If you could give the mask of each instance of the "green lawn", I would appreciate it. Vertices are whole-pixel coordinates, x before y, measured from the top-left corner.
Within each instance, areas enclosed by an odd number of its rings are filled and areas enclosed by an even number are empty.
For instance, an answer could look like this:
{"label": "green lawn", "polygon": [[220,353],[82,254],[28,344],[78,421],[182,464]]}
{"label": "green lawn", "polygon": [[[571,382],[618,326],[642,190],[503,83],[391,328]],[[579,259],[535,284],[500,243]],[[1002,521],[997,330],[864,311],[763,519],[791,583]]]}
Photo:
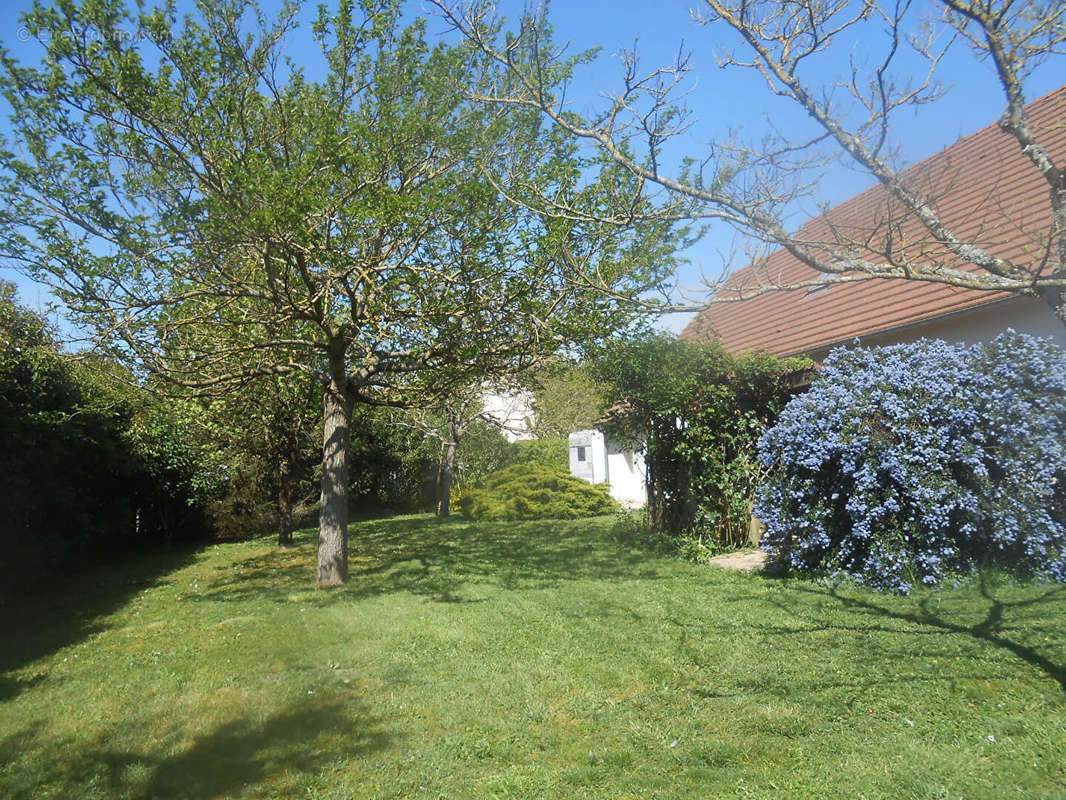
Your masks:
{"label": "green lawn", "polygon": [[353,525],[352,579],[342,590],[312,589],[313,536],[304,531],[294,552],[276,552],[267,539],[154,557],[83,575],[60,590],[3,610],[0,658],[0,796],[12,798],[211,797],[346,798],[711,798],[1066,798],[1066,586],[1023,587],[987,580],[952,591],[907,598],[715,570],[628,549],[611,537],[612,520],[490,524],[408,517]]}

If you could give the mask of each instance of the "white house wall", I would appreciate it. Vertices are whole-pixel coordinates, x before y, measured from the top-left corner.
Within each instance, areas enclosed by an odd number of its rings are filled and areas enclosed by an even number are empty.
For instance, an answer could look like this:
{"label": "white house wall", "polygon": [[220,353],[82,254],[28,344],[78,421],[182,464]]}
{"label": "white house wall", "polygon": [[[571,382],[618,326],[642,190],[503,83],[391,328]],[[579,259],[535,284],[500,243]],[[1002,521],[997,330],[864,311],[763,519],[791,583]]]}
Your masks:
{"label": "white house wall", "polygon": [[607,445],[607,460],[611,495],[625,508],[638,508],[646,505],[646,469],[642,454],[629,449],[618,447],[608,440]]}
{"label": "white house wall", "polygon": [[533,398],[529,391],[498,389],[486,389],[482,397],[483,414],[494,422],[509,442],[535,438],[530,429],[530,422],[533,417],[532,403]]}
{"label": "white house wall", "polygon": [[[939,339],[951,342],[970,344],[989,341],[1010,327],[1020,333],[1050,338],[1066,349],[1066,326],[1055,315],[1048,303],[1038,298],[1012,297],[1002,301],[905,327],[868,335],[860,338],[861,345],[873,346],[912,342],[920,338]],[[821,348],[808,354],[816,361],[822,361],[830,348]],[[841,342],[845,346],[851,342]]]}
{"label": "white house wall", "polygon": [[640,454],[621,447],[616,443],[606,438],[600,430],[586,430],[569,434],[569,461],[571,474],[594,484],[608,483],[611,496],[626,508],[642,507],[646,501],[645,477],[646,473],[643,459]]}
{"label": "white house wall", "polygon": [[608,464],[603,432],[595,430],[586,430],[569,434],[569,458],[570,474],[594,484],[609,482]]}

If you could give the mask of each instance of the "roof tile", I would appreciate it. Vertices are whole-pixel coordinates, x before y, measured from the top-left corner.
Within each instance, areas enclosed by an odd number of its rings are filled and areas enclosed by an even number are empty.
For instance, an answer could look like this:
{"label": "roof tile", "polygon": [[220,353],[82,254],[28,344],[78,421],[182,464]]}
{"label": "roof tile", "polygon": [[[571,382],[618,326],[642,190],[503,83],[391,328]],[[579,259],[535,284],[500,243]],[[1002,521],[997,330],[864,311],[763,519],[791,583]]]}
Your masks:
{"label": "roof tile", "polygon": [[[877,279],[835,284],[810,295],[806,289],[768,292],[746,300],[711,304],[687,325],[681,338],[702,338],[718,334],[726,348],[734,351],[765,350],[781,356],[802,353],[842,341],[927,320],[1001,300],[1006,294],[903,279]],[[1013,261],[1035,263],[1042,257],[1050,223],[1050,203],[1047,186],[1011,136],[992,124],[903,171],[900,177],[933,197],[942,220],[963,240],[979,244],[991,253]],[[876,185],[804,224],[801,235],[804,240],[827,241],[843,237],[860,239],[891,224],[895,241],[903,242],[900,252],[933,256],[954,267],[979,272],[977,267],[948,258],[943,248],[934,244],[915,218],[901,214],[882,186]],[[768,282],[789,284],[818,278],[820,274],[785,251],[779,250],[731,275],[720,292],[740,291]],[[1033,129],[1059,165],[1066,165],[1066,85],[1026,107]]]}

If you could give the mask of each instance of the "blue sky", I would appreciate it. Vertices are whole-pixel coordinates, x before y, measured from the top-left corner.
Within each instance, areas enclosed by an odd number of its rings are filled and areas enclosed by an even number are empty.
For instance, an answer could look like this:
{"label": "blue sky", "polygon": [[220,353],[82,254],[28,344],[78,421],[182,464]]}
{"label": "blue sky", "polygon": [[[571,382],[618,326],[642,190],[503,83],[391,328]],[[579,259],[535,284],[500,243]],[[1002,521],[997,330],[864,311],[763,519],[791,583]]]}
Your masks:
{"label": "blue sky", "polygon": [[[620,51],[636,45],[644,68],[669,63],[680,48],[691,52],[693,71],[687,100],[695,112],[693,128],[670,151],[674,158],[705,153],[709,141],[737,135],[757,141],[767,129],[767,121],[789,129],[802,129],[810,123],[783,102],[769,95],[760,79],[749,72],[719,69],[714,58],[732,43],[719,28],[696,25],[692,19],[693,1],[665,0],[654,4],[643,0],[557,0],[549,9],[557,40],[568,42],[573,51],[601,47],[599,58],[579,72],[569,93],[573,110],[585,113],[603,105],[605,95],[620,85]],[[904,164],[913,163],[994,121],[1002,111],[1002,95],[989,65],[977,62],[960,47],[942,65],[940,79],[951,89],[942,101],[899,115],[892,132]],[[712,230],[685,254],[689,262],[678,274],[678,285],[689,298],[698,296],[702,275],[717,277],[730,252],[743,253],[744,243],[730,230]],[[849,42],[843,57],[812,65],[809,77],[823,82],[838,79],[847,68],[846,57],[875,59],[886,41],[873,26],[859,39]],[[838,203],[870,185],[870,178],[839,164],[819,182],[817,202]],[[1060,86],[1066,79],[1062,58],[1036,71],[1028,86],[1028,99],[1033,100]],[[19,25],[9,25],[0,37],[4,45],[21,58],[33,58],[33,44]],[[24,278],[18,278],[23,301],[38,308],[47,298],[47,293]],[[409,5],[411,14],[427,13],[430,33],[444,33],[448,25],[433,16],[430,6],[417,1]],[[291,53],[298,62],[314,58],[313,46],[303,33],[291,41]],[[504,0],[500,5],[502,13],[513,18],[524,8],[523,0]],[[663,319],[663,327],[679,331],[688,316]],[[12,17],[30,5],[23,0],[4,3]],[[3,269],[4,277],[13,278],[10,270]],[[734,266],[742,266],[743,255]]]}

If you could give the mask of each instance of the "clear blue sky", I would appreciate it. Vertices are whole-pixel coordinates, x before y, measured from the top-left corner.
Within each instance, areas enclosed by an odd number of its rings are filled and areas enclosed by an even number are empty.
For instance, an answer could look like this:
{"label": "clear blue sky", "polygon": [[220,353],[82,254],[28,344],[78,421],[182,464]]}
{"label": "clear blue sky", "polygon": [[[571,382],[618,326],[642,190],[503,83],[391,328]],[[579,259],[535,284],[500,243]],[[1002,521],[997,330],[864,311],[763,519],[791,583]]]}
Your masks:
{"label": "clear blue sky", "polygon": [[[674,156],[702,154],[711,138],[723,139],[738,131],[745,138],[757,140],[771,118],[775,125],[801,128],[809,123],[781,101],[770,96],[757,76],[735,70],[720,70],[714,56],[731,44],[719,28],[695,25],[689,9],[698,3],[677,0],[556,0],[549,11],[558,40],[569,42],[573,51],[601,47],[599,59],[579,73],[569,94],[573,109],[582,113],[603,105],[603,95],[621,83],[620,51],[636,44],[644,66],[648,68],[670,62],[680,47],[692,53],[693,74],[688,101],[696,112],[695,125],[672,152]],[[903,163],[915,162],[994,121],[1002,111],[1001,95],[990,67],[972,60],[960,46],[954,57],[942,63],[941,81],[952,88],[944,101],[899,115],[893,130]],[[730,230],[712,231],[685,254],[690,262],[678,275],[679,285],[690,297],[698,293],[701,274],[717,278],[727,253],[744,248]],[[820,202],[836,203],[871,185],[868,177],[839,165],[819,184]],[[1066,82],[1066,59],[1058,58],[1036,72],[1028,87],[1028,99],[1034,100]],[[19,26],[7,24],[2,44],[23,58],[33,58],[33,44]],[[870,29],[868,41],[852,41],[844,57],[876,58],[885,41]],[[838,60],[814,66],[812,76],[823,81],[841,77],[847,62]],[[291,41],[291,53],[298,62],[315,57],[310,39],[304,33]],[[18,279],[24,301],[34,307],[46,299],[46,292],[24,279]],[[424,13],[430,16],[430,33],[443,33],[447,26],[442,20],[432,18],[431,8],[417,0],[409,4],[410,14]],[[523,0],[503,0],[501,12],[513,18],[523,10]],[[9,0],[5,4],[9,20],[30,5],[26,0]],[[679,330],[687,317],[676,317],[662,322],[670,330]]]}

